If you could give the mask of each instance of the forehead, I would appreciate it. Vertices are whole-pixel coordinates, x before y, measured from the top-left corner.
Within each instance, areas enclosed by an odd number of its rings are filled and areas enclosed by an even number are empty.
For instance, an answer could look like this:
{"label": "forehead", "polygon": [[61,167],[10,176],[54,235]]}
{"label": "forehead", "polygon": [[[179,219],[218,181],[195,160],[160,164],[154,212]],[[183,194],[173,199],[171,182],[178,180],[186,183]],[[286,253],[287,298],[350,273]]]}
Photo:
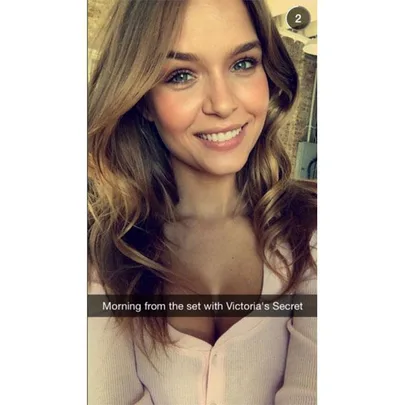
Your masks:
{"label": "forehead", "polygon": [[195,52],[213,51],[236,46],[257,39],[256,33],[248,12],[242,0],[189,0],[187,6],[184,20],[181,26],[181,31],[178,39],[175,44],[176,51]]}

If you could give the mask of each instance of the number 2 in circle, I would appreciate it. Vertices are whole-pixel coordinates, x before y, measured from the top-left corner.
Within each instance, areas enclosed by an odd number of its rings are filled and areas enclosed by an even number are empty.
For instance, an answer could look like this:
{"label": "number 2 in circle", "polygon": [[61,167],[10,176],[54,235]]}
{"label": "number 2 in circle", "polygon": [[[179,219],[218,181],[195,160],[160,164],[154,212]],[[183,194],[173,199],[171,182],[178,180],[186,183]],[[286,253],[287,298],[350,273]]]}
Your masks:
{"label": "number 2 in circle", "polygon": [[287,13],[286,16],[286,22],[289,28],[297,30],[301,30],[307,27],[311,21],[311,17],[309,11],[305,8],[301,6],[291,8]]}

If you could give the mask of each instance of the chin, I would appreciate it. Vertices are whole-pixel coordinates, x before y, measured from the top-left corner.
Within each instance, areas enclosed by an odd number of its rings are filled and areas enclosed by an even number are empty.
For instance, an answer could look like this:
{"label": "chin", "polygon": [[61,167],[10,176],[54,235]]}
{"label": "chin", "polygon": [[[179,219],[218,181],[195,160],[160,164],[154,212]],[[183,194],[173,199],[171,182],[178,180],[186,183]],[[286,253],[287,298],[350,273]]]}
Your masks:
{"label": "chin", "polygon": [[226,164],[225,162],[221,164],[215,164],[211,165],[208,167],[206,167],[204,171],[208,174],[210,174],[216,176],[223,176],[235,174],[239,172],[245,165],[247,161],[247,158],[246,160],[238,162],[234,162]]}

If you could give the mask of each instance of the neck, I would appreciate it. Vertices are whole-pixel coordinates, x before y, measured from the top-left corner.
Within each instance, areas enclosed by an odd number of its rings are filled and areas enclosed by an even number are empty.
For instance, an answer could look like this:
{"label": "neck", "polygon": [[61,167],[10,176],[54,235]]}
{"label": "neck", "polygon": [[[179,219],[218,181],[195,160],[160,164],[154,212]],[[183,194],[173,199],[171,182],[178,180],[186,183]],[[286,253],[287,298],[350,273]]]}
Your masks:
{"label": "neck", "polygon": [[237,215],[238,192],[236,182],[236,174],[232,174],[221,176],[216,176],[198,171],[173,159],[173,170],[176,180],[179,197],[179,203],[176,207],[176,212],[179,219],[214,220],[226,219]]}

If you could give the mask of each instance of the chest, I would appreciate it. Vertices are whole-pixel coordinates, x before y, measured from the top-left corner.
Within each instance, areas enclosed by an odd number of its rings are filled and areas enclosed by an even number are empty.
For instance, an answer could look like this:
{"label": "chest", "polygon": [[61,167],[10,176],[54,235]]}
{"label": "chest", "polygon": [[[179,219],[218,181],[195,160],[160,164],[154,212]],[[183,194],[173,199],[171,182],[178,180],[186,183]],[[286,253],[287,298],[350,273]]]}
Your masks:
{"label": "chest", "polygon": [[[260,255],[256,238],[248,221],[237,221],[230,223],[220,223],[212,225],[202,224],[192,224],[195,226],[168,230],[169,237],[174,241],[170,255],[170,266],[172,271],[179,275],[187,278],[191,290],[184,290],[181,286],[169,285],[165,286],[165,294],[241,295],[246,294],[259,296],[262,290],[263,274],[263,263]],[[179,331],[198,338],[212,344],[231,327],[245,315],[238,317],[175,317],[169,318],[169,323]]]}
{"label": "chest", "polygon": [[[237,404],[252,405],[274,405],[274,398],[283,381],[289,336],[286,324],[286,319],[278,317],[268,317],[261,321],[257,318],[250,318],[257,325],[251,328],[252,332],[237,339],[225,342],[212,350],[208,350],[205,344],[186,338],[180,341],[180,348],[170,346],[165,353],[159,350],[150,357],[146,357],[139,349],[135,347],[137,360],[137,372],[144,385],[153,395],[154,404],[158,405],[175,404],[210,404],[214,399],[216,403],[223,405],[233,405]],[[150,366],[150,359],[157,365],[156,369]],[[239,336],[236,332],[233,336]],[[156,385],[156,381],[162,382]]]}

